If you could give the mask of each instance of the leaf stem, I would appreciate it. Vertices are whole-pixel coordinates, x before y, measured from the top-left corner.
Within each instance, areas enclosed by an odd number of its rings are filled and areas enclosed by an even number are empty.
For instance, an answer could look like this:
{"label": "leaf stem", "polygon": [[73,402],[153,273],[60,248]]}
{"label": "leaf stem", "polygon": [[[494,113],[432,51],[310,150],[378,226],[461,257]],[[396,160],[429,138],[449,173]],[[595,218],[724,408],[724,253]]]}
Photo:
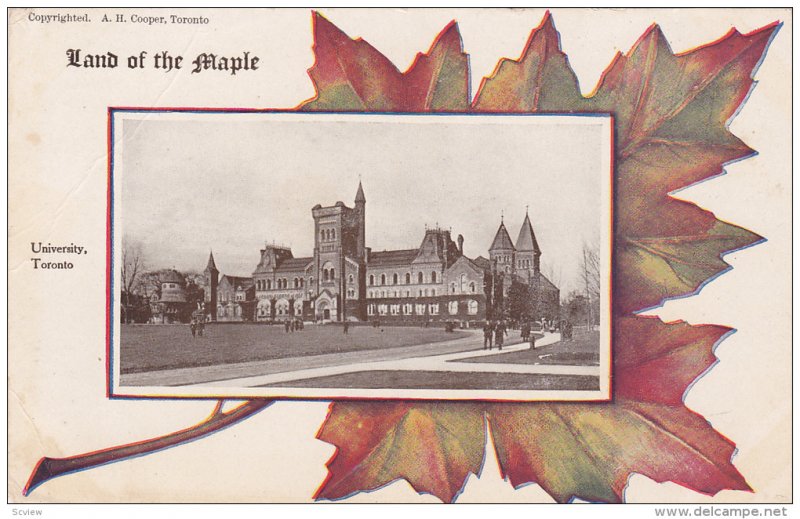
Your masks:
{"label": "leaf stem", "polygon": [[219,400],[210,416],[196,425],[164,436],[65,458],[54,458],[44,457],[39,460],[23,490],[23,495],[28,496],[38,486],[54,478],[75,472],[93,468],[113,462],[149,454],[204,437],[243,420],[257,413],[272,404],[273,400],[257,399],[248,401],[227,412],[222,412],[223,400]]}

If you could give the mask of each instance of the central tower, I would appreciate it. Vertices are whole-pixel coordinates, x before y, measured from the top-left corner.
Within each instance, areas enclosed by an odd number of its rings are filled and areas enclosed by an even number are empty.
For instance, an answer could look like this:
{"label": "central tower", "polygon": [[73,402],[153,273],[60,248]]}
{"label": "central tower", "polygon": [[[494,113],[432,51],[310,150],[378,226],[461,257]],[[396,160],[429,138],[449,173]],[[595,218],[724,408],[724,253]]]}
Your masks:
{"label": "central tower", "polygon": [[324,207],[318,204],[311,210],[315,223],[315,238],[314,259],[316,299],[315,304],[315,315],[318,320],[330,320],[341,321],[351,316],[363,319],[365,311],[363,307],[365,267],[367,252],[365,245],[365,208],[366,200],[360,181],[353,209],[338,201],[332,206]]}

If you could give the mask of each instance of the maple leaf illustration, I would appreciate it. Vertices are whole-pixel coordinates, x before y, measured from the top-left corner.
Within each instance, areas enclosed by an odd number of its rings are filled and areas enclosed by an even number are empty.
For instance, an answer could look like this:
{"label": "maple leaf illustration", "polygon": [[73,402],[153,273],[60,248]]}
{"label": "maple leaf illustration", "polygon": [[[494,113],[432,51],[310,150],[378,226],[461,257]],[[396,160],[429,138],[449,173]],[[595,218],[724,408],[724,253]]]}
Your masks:
{"label": "maple leaf illustration", "polygon": [[[684,395],[693,382],[717,361],[712,351],[731,329],[719,326],[671,323],[632,314],[670,298],[695,293],[704,283],[728,269],[722,254],[759,242],[760,236],[725,222],[693,204],[669,197],[674,190],[720,174],[725,164],[754,153],[727,128],[753,84],[752,76],[779,27],[777,23],[744,35],[733,31],[712,44],[675,56],[657,25],[651,26],[627,54],[615,56],[592,95],[582,96],[549,13],[532,33],[519,59],[501,59],[493,74],[484,80],[474,100],[469,99],[469,66],[455,21],[442,30],[427,53],[419,54],[408,71],[400,72],[384,55],[363,40],[350,38],[317,12],[313,14],[315,64],[308,70],[317,95],[297,108],[305,111],[539,113],[602,112],[615,116],[615,200],[613,286],[613,401],[592,403],[334,402],[317,436],[337,448],[328,464],[329,474],[314,497],[334,500],[405,478],[415,489],[449,501],[456,499],[470,473],[477,474],[482,466],[488,421],[502,473],[515,486],[536,482],[560,503],[576,498],[610,502],[622,502],[628,477],[637,472],[658,481],[673,481],[702,493],[713,494],[723,489],[750,490],[746,481],[730,461],[735,447],[702,417],[684,406]],[[69,458],[42,458],[25,488],[26,493],[52,477],[185,443],[235,423],[269,406],[271,401],[255,399],[222,413],[222,401],[206,421],[168,436]]]}
{"label": "maple leaf illustration", "polygon": [[[674,190],[721,173],[724,164],[754,153],[727,128],[751,88],[753,72],[778,28],[776,23],[743,36],[734,30],[715,43],[675,56],[657,25],[651,26],[627,54],[616,56],[593,94],[584,98],[559,42],[550,14],[534,29],[519,60],[501,59],[493,75],[483,81],[469,111],[489,113],[530,112],[606,112],[615,117],[615,205],[613,401],[601,403],[414,403],[400,402],[334,403],[317,437],[338,447],[329,464],[329,477],[317,491],[317,498],[336,499],[405,478],[418,492],[432,493],[444,501],[454,501],[470,473],[479,473],[485,434],[480,417],[487,416],[503,474],[516,486],[535,481],[560,503],[577,498],[610,502],[621,502],[628,477],[637,472],[660,482],[673,481],[700,492],[712,494],[724,489],[750,490],[745,480],[731,462],[734,445],[683,404],[683,395],[692,382],[714,363],[713,347],[729,330],[723,327],[665,323],[657,319],[631,316],[634,312],[698,290],[702,284],[728,269],[722,254],[759,242],[760,236],[715,218],[712,213],[668,195]],[[389,68],[381,55],[376,69],[364,57],[378,52],[360,40],[351,40],[317,13],[315,23],[316,63],[309,72],[318,93],[303,109],[378,111],[458,111],[465,101],[461,95],[451,97],[452,105],[435,108],[401,101],[432,96],[430,91],[408,94],[415,68],[364,81],[364,77]],[[451,62],[437,67],[448,74],[429,84],[439,89],[445,80],[461,86],[470,76],[456,39],[457,26],[449,24],[427,54]],[[357,97],[329,93],[350,84]],[[319,70],[337,70],[322,82]],[[330,64],[332,46],[340,50]]]}

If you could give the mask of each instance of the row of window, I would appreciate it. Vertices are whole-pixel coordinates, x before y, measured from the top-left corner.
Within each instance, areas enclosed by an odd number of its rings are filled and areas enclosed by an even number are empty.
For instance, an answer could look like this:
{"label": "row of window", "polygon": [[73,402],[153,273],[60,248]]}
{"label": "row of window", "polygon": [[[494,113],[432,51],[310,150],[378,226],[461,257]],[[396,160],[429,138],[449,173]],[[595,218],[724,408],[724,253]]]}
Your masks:
{"label": "row of window", "polygon": [[323,229],[320,233],[320,240],[323,241],[334,241],[336,238],[336,233],[335,229]]}
{"label": "row of window", "polygon": [[234,298],[232,300],[229,296],[229,294],[223,293],[218,293],[217,298],[218,303],[226,303],[230,301],[245,301],[245,294],[239,293],[235,294]]}
{"label": "row of window", "polygon": [[[273,290],[273,284],[272,280],[268,279],[266,280],[256,280],[256,290]],[[275,289],[289,289],[289,280],[286,278],[281,278],[274,281]],[[292,281],[292,288],[302,288],[305,286],[305,282],[304,278],[299,278],[295,277]],[[313,276],[308,282],[313,285]]]}
{"label": "row of window", "polygon": [[[411,290],[375,290],[373,291],[367,291],[367,297],[370,298],[400,297],[412,297]],[[436,289],[418,289],[416,297],[437,296]]]}
{"label": "row of window", "polygon": [[232,308],[230,307],[219,307],[217,310],[217,316],[222,318],[227,317],[242,317],[242,308],[238,305]]}
{"label": "row of window", "polygon": [[[375,286],[377,280],[379,281],[379,285],[387,285],[390,280],[392,285],[396,285],[400,284],[400,278],[398,274],[394,272],[389,279],[386,274],[381,274],[379,278],[371,274],[369,277],[369,286]],[[417,275],[417,283],[421,284],[425,283],[425,277],[423,272],[419,272]],[[437,271],[432,271],[430,275],[430,283],[437,283]],[[404,278],[404,284],[411,284],[411,273],[406,272]]]}
{"label": "row of window", "polygon": [[[276,303],[275,312],[275,316],[290,316],[292,315],[289,304],[285,302]],[[258,316],[265,317],[270,316],[270,304],[258,305],[257,312]],[[294,307],[294,316],[302,316],[302,301],[296,301]]]}
{"label": "row of window", "polygon": [[[413,315],[439,315],[440,311],[440,303],[434,303],[424,304],[418,303],[416,304],[407,303],[403,304],[369,304],[367,307],[367,312],[369,316],[384,316],[388,315],[397,316],[404,315],[408,316]],[[469,316],[478,314],[478,302],[474,300],[469,300],[465,302]],[[459,311],[459,301],[450,301],[447,306],[447,310],[450,315],[456,315]]]}

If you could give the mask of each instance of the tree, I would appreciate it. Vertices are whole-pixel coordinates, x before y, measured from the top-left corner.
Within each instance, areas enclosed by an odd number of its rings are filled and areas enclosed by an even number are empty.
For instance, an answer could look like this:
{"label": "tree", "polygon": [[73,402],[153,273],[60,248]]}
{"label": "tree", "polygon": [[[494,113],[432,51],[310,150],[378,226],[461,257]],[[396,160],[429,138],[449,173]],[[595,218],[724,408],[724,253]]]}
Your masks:
{"label": "tree", "polygon": [[513,320],[518,322],[532,319],[534,311],[531,287],[514,279],[509,287],[506,303],[507,303],[508,316]]}
{"label": "tree", "polygon": [[128,323],[132,322],[133,318],[134,290],[145,267],[141,244],[129,238],[124,237],[122,242],[121,259],[121,316],[124,322]]}
{"label": "tree", "polygon": [[583,283],[585,302],[587,306],[586,314],[586,319],[587,325],[599,324],[600,308],[600,258],[599,247],[595,244],[584,243],[583,250],[583,259],[580,276]]}

